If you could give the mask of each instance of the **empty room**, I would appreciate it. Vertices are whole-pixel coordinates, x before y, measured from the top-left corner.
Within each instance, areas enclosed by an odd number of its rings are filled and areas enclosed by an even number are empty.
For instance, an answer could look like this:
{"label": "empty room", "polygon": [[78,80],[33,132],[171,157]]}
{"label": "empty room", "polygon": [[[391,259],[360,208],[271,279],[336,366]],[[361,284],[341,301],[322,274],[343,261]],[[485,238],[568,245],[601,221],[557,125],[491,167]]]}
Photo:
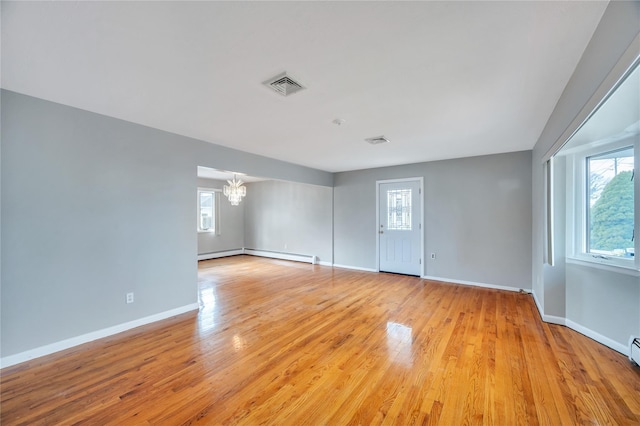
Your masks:
{"label": "empty room", "polygon": [[5,425],[171,425],[190,424],[277,425],[464,424],[509,425],[640,424],[640,261],[635,255],[639,248],[640,188],[637,157],[640,153],[640,1],[1,1],[0,176],[0,424]]}

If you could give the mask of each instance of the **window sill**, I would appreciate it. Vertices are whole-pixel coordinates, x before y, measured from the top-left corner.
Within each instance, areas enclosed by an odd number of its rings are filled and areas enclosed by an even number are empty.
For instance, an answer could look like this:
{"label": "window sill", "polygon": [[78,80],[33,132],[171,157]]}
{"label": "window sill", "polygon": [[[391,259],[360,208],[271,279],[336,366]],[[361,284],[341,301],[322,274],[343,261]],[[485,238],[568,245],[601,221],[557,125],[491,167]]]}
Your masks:
{"label": "window sill", "polygon": [[574,264],[582,266],[594,268],[616,273],[640,277],[640,271],[633,266],[629,266],[613,265],[612,264],[578,258],[574,257],[566,257],[566,263],[570,264]]}
{"label": "window sill", "polygon": [[216,231],[214,230],[198,230],[198,234],[216,234]]}

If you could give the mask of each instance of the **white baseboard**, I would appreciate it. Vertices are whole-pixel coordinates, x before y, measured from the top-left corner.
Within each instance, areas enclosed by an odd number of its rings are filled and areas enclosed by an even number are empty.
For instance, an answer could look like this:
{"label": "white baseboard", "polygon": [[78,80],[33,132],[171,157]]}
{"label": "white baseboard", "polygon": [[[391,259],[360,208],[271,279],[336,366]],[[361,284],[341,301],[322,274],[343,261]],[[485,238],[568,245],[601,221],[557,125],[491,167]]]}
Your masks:
{"label": "white baseboard", "polygon": [[229,250],[209,253],[201,254],[198,255],[198,260],[206,260],[211,259],[231,256],[244,254],[244,249],[235,249],[233,250]]}
{"label": "white baseboard", "polygon": [[541,318],[544,322],[549,323],[566,326],[566,318],[557,316],[544,314],[544,311],[537,296],[535,292],[531,292],[533,298]]}
{"label": "white baseboard", "polygon": [[[518,292],[522,289],[519,288],[504,286],[469,281],[438,277],[430,276],[423,276],[420,278],[442,282],[481,287],[493,289],[511,291]],[[528,293],[529,293],[529,290],[523,290]]]}
{"label": "white baseboard", "polygon": [[287,253],[262,250],[246,249],[244,249],[244,254],[256,256],[261,257],[271,258],[283,260],[295,261],[314,264],[317,262],[317,257],[312,255],[303,255]]}
{"label": "white baseboard", "polygon": [[541,317],[542,319],[544,316],[543,309],[537,296],[535,292],[532,292],[532,294],[533,298],[538,310]]}
{"label": "white baseboard", "polygon": [[629,347],[624,345],[583,326],[568,319],[565,318],[566,326],[606,346],[623,354],[628,357],[629,355]]}
{"label": "white baseboard", "polygon": [[631,335],[628,341],[628,356],[629,360],[639,366],[640,366],[640,357],[638,356],[637,349],[634,351],[633,349],[638,345],[634,346],[633,344],[635,339],[640,338],[637,336]]}
{"label": "white baseboard", "polygon": [[544,314],[543,310],[535,293],[533,293],[534,299],[540,314],[543,321],[549,323],[565,326],[586,336],[610,348],[627,356],[629,356],[629,350],[630,348],[624,345],[585,327],[564,317],[549,315]]}
{"label": "white baseboard", "polygon": [[12,355],[0,358],[0,368],[4,368],[67,349],[76,346],[113,335],[141,326],[162,320],[191,311],[200,309],[198,302],[187,305],[149,316],[114,326],[92,332],[36,348]]}
{"label": "white baseboard", "polygon": [[359,271],[372,272],[378,272],[376,269],[359,267],[353,266],[336,264],[332,264],[333,268],[334,267],[345,269],[355,270]]}
{"label": "white baseboard", "polygon": [[567,326],[567,322],[566,318],[557,316],[542,314],[541,317],[543,321],[548,323],[560,325]]}
{"label": "white baseboard", "polygon": [[315,264],[323,266],[333,266],[332,262],[322,261],[318,260],[318,257],[313,255],[303,255],[279,252],[275,252],[264,250],[260,250],[241,248],[243,249],[238,249],[202,254],[198,254],[198,260],[205,260],[224,257],[239,255],[245,254],[260,257],[272,258],[282,260],[298,261],[299,262]]}
{"label": "white baseboard", "polygon": [[[572,321],[563,317],[544,314],[536,294],[532,293],[536,305],[544,322],[566,326],[610,348],[629,357],[629,347],[624,345]],[[521,291],[519,289],[511,287],[491,285],[491,284],[478,283],[427,276],[423,276],[422,278],[434,280],[466,285],[472,285],[482,287],[512,291]]]}

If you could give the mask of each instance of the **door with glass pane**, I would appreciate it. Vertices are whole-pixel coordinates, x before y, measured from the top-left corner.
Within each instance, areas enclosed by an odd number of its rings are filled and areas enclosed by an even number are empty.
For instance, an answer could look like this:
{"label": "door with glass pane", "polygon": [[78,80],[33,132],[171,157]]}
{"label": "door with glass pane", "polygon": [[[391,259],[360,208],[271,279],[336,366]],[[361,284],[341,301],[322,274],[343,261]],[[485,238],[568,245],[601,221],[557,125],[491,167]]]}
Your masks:
{"label": "door with glass pane", "polygon": [[408,180],[396,182],[379,183],[379,222],[378,226],[379,244],[379,271],[388,272],[421,276],[421,262],[422,242],[421,217],[420,180]]}

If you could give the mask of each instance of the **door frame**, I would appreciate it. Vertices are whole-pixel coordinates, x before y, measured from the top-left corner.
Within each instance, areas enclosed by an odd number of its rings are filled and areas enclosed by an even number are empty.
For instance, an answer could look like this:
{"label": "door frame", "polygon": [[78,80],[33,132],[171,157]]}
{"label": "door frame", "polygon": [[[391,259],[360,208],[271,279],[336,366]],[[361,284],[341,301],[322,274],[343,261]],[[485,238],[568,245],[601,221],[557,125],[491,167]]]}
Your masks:
{"label": "door frame", "polygon": [[380,185],[382,184],[415,181],[419,181],[419,199],[420,235],[420,276],[421,278],[425,276],[425,267],[426,263],[424,255],[425,230],[424,221],[424,177],[420,176],[421,177],[400,178],[396,179],[378,180],[376,182],[376,222],[375,226],[376,244],[376,271],[380,273],[380,236],[379,232],[380,220]]}

